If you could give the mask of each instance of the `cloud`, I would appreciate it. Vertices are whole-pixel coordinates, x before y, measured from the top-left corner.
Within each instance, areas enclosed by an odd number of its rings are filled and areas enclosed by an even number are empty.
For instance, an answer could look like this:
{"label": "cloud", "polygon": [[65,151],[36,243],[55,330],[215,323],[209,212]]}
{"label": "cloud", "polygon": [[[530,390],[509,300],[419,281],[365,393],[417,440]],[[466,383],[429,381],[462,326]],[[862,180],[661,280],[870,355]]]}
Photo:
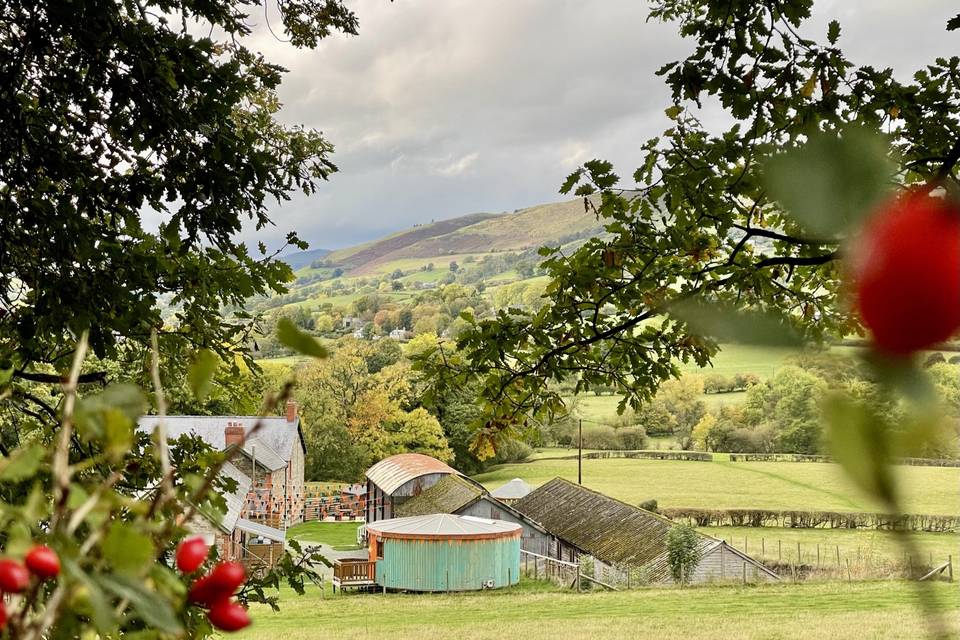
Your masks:
{"label": "cloud", "polygon": [[[400,4],[377,0],[351,1],[360,21],[359,37],[332,36],[313,51],[299,51],[274,39],[260,23],[250,43],[289,70],[281,87],[281,120],[320,129],[336,148],[333,158],[340,170],[310,198],[298,196],[271,211],[276,226],[255,235],[275,243],[292,229],[316,247],[342,247],[421,222],[479,211],[505,211],[557,199],[559,185],[574,166],[594,156],[611,160],[624,176],[641,162],[641,143],[670,126],[662,111],[669,102],[668,90],[654,73],[663,63],[683,57],[693,46],[678,36],[676,25],[646,22],[648,4],[634,0],[513,0],[498,2],[467,0],[405,0]],[[839,18],[844,28],[840,43],[854,61],[893,67],[898,74],[908,74],[937,55],[953,55],[953,38],[942,27],[955,12],[949,0],[922,2],[829,0],[817,3],[815,16],[804,28],[805,35],[822,39],[829,19]]]}

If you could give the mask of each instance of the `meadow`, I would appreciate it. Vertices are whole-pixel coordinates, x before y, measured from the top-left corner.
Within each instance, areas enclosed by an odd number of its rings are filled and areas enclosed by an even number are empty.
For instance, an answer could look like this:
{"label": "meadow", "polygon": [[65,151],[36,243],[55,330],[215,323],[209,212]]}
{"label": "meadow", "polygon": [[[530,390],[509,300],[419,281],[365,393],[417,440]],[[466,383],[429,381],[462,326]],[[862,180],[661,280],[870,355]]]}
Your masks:
{"label": "meadow", "polygon": [[306,542],[319,542],[330,546],[337,550],[350,550],[359,548],[357,544],[356,532],[360,522],[328,522],[314,521],[299,524],[288,529],[287,534],[288,538]]}
{"label": "meadow", "polygon": [[[353,639],[425,640],[430,638],[556,640],[585,638],[619,640],[641,637],[692,640],[715,638],[761,639],[848,638],[883,640],[922,637],[924,624],[917,611],[917,597],[913,585],[903,582],[838,582],[752,586],[714,586],[683,589],[655,588],[618,592],[573,593],[542,582],[524,581],[518,586],[498,591],[455,594],[333,594],[313,586],[303,598],[284,588],[281,592],[281,611],[273,612],[263,605],[252,608],[253,627],[231,636],[243,640],[332,640],[347,637]],[[944,612],[955,629],[960,621],[960,606],[953,584],[933,583],[938,608]]]}
{"label": "meadow", "polygon": [[[583,460],[583,479],[585,486],[632,504],[655,498],[661,507],[740,508],[851,511],[880,511],[880,506],[861,494],[851,485],[837,465],[828,463],[752,462],[699,462],[623,459]],[[953,514],[960,508],[960,468],[899,466],[896,475],[903,489],[906,510],[912,513]],[[491,490],[517,476],[533,486],[538,486],[557,476],[577,481],[577,460],[541,459],[532,462],[502,465],[475,478]]]}

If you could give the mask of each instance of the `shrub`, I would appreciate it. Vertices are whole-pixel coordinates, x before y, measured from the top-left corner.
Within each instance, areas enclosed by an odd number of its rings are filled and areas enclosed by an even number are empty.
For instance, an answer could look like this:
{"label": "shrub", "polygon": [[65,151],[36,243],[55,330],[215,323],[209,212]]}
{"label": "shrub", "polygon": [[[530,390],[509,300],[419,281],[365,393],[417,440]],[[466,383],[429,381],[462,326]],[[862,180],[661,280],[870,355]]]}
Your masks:
{"label": "shrub", "polygon": [[645,431],[642,427],[637,426],[633,427],[620,427],[615,430],[621,448],[626,450],[645,449],[647,439]]}
{"label": "shrub", "polygon": [[640,508],[650,512],[657,513],[658,511],[658,503],[656,499],[650,499],[642,502],[638,505]]}
{"label": "shrub", "polygon": [[489,461],[493,464],[502,464],[522,462],[526,461],[533,453],[532,447],[526,443],[515,439],[507,439],[498,443],[495,456]]}
{"label": "shrub", "polygon": [[667,535],[666,541],[671,575],[674,581],[681,584],[689,582],[701,558],[701,553],[699,547],[699,536],[693,528],[687,525],[681,524],[671,528]]}

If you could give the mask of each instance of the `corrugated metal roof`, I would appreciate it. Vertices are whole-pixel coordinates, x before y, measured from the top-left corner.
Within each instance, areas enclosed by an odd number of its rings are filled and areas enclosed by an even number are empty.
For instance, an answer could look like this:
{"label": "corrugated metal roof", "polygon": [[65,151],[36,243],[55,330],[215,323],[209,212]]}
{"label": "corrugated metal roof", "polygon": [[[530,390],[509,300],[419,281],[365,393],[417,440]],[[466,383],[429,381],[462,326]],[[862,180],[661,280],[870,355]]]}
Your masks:
{"label": "corrugated metal roof", "polygon": [[275,471],[283,468],[287,466],[288,462],[281,457],[273,448],[259,437],[256,436],[246,441],[242,447],[242,452],[251,459],[262,465],[271,471]]}
{"label": "corrugated metal roof", "polygon": [[397,517],[404,517],[446,513],[453,513],[479,499],[484,493],[483,489],[469,480],[458,475],[448,475],[418,495],[397,506],[395,510]]}
{"label": "corrugated metal roof", "polygon": [[[554,478],[514,504],[514,508],[542,525],[551,533],[571,543],[586,553],[606,563],[616,565],[631,565],[645,568],[651,581],[667,580],[670,574],[666,542],[667,534],[675,524],[670,520],[560,478]],[[715,539],[699,534],[701,553],[706,551],[717,543]]]}
{"label": "corrugated metal roof", "polygon": [[223,496],[227,504],[227,511],[220,523],[215,523],[228,532],[232,532],[236,526],[240,514],[246,503],[246,499],[251,485],[251,479],[231,463],[225,463],[221,470],[221,474],[237,481],[237,490],[231,493],[224,494]]}
{"label": "corrugated metal roof", "polygon": [[243,531],[271,540],[278,542],[285,542],[285,532],[278,529],[242,518],[239,518],[236,523],[236,528]]}
{"label": "corrugated metal roof", "polygon": [[492,496],[498,499],[506,499],[513,500],[523,498],[533,490],[526,482],[519,478],[515,478],[491,492]]}
{"label": "corrugated metal roof", "polygon": [[[305,449],[301,434],[299,416],[292,422],[288,422],[284,416],[166,416],[165,420],[169,439],[174,439],[186,433],[193,433],[218,450],[223,450],[225,446],[224,431],[228,423],[237,424],[244,428],[244,434],[249,433],[258,422],[263,424],[254,436],[268,445],[285,461],[290,461],[295,444]],[[160,417],[154,415],[146,415],[138,419],[138,430],[152,433]]]}
{"label": "corrugated metal roof", "polygon": [[391,494],[407,482],[421,476],[438,473],[447,474],[457,474],[458,472],[444,463],[434,458],[421,454],[410,453],[391,456],[380,461],[368,469],[365,476],[387,494]]}
{"label": "corrugated metal roof", "polygon": [[406,517],[379,521],[366,525],[367,532],[385,537],[412,538],[426,539],[433,538],[468,538],[489,538],[508,537],[521,534],[522,528],[519,524],[496,520],[491,520],[467,516],[460,516],[448,514],[431,514],[433,515]]}

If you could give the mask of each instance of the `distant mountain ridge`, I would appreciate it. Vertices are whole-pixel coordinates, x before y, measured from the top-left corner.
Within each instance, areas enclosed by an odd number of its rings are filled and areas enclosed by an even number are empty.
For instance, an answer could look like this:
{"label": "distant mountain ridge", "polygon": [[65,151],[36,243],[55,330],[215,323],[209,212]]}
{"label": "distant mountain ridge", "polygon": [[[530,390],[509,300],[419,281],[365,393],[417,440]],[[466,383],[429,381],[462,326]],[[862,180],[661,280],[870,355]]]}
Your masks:
{"label": "distant mountain ridge", "polygon": [[593,230],[600,232],[601,226],[594,216],[585,212],[581,199],[545,204],[518,210],[512,213],[475,213],[415,226],[380,239],[349,248],[337,250],[307,260],[306,265],[322,256],[327,266],[342,269],[348,274],[359,276],[375,272],[379,266],[399,260],[441,258],[445,256],[534,249],[547,244],[561,244],[573,237],[581,237],[587,232]]}
{"label": "distant mountain ridge", "polygon": [[321,259],[330,254],[331,250],[319,248],[305,251],[300,251],[283,256],[279,256],[279,259],[289,265],[292,270],[296,271],[304,267],[309,265],[316,260]]}

